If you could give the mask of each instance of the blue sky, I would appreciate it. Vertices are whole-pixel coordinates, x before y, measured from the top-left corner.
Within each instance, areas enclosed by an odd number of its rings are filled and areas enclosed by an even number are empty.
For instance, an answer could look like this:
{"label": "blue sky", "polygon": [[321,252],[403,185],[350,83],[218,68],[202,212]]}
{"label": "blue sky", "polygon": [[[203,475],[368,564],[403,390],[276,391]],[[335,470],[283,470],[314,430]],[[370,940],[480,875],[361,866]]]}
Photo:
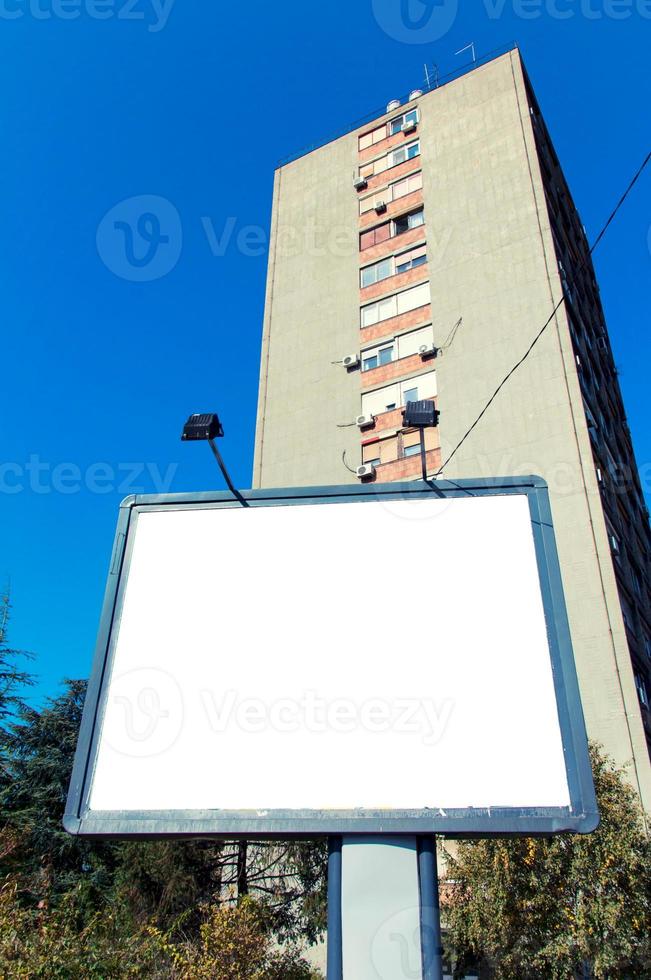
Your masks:
{"label": "blue sky", "polygon": [[[588,234],[592,239],[648,150],[651,11],[649,0],[482,0],[462,5],[455,0],[337,0],[312,4],[179,0],[0,0],[1,159],[2,379],[0,394],[0,575],[10,578],[13,606],[12,643],[37,653],[35,698],[54,692],[62,677],[88,675],[119,500],[128,492],[222,487],[206,445],[182,446],[179,429],[190,411],[218,409],[227,429],[222,448],[238,485],[250,485],[272,180],[278,159],[338,131],[423,82],[423,63],[437,63],[443,75],[469,60],[454,53],[473,41],[479,57],[515,39],[519,43]],[[648,393],[651,173],[647,173],[595,258],[640,467],[651,460]],[[131,218],[154,209],[160,196],[169,202],[160,227],[147,218],[133,247],[136,265],[124,261]],[[167,243],[148,267],[146,249],[169,231]],[[115,219],[124,222],[124,231],[109,233]]]}

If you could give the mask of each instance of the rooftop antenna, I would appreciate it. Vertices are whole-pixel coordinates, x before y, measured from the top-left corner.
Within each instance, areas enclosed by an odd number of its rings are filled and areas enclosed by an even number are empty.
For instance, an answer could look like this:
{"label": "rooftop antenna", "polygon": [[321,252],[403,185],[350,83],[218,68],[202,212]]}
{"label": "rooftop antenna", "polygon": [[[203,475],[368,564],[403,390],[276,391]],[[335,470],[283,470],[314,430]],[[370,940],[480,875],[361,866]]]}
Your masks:
{"label": "rooftop antenna", "polygon": [[434,84],[434,87],[438,88],[439,84],[439,68],[437,64],[433,64],[432,68],[432,72],[431,76],[429,66],[426,64],[424,65],[426,81],[428,89],[430,91],[432,87],[432,79]]}
{"label": "rooftop antenna", "polygon": [[477,62],[475,47],[475,43],[471,42],[470,44],[455,53],[455,55],[459,55],[469,50],[472,50],[472,55],[473,63]]}

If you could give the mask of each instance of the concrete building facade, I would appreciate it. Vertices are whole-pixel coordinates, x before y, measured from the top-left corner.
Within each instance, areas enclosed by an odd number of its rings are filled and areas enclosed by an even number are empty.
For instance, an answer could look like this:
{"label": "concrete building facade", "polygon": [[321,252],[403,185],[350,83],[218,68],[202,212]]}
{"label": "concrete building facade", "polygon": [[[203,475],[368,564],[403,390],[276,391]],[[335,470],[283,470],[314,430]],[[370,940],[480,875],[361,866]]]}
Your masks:
{"label": "concrete building facade", "polygon": [[418,432],[403,429],[402,412],[406,401],[434,396],[441,414],[439,428],[428,432],[428,473],[435,475],[564,295],[565,300],[537,344],[442,472],[446,478],[540,474],[549,484],[574,647],[588,731],[627,771],[647,810],[651,811],[651,630],[649,524],[588,243],[518,51],[513,50],[438,88],[393,105],[377,120],[277,169],[275,180],[253,487],[356,483],[361,465],[367,479],[385,482],[419,479]]}

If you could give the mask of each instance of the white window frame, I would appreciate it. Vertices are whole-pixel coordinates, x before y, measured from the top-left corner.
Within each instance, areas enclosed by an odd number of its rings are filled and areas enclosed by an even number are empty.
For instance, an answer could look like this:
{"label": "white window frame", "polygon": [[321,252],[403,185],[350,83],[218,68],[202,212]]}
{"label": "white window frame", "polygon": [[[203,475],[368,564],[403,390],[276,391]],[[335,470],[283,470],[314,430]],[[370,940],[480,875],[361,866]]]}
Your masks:
{"label": "white window frame", "polygon": [[[411,142],[403,144],[391,150],[387,155],[387,169],[392,169],[405,163],[420,156],[420,139],[416,139]],[[396,162],[395,156],[404,153],[404,158]],[[410,156],[409,151],[416,145],[417,151]]]}
{"label": "white window frame", "polygon": [[[418,107],[416,107],[403,113],[400,115],[395,117],[387,122],[387,135],[390,137],[401,132],[403,126],[409,116],[416,116],[415,122],[417,126],[420,124],[420,111]],[[401,123],[397,130],[393,133],[393,128],[395,123]]]}
{"label": "white window frame", "polygon": [[[360,269],[360,289],[366,289],[385,281],[395,275],[395,267],[394,256],[389,256],[370,264]],[[390,270],[389,274],[380,278],[375,278],[371,283],[364,283],[364,274],[370,270],[375,269],[387,262],[390,262]]]}
{"label": "white window frame", "polygon": [[[397,335],[380,343],[376,343],[361,351],[362,372],[366,373],[363,364],[366,359],[377,354],[379,356],[380,351],[389,347],[393,347],[396,355],[389,363],[393,363],[415,355],[418,350],[405,354],[401,351],[402,344],[407,338],[411,338],[415,335],[421,335],[420,340],[424,343],[433,343],[433,324],[429,324]],[[372,368],[366,371],[376,369]]]}
{"label": "white window frame", "polygon": [[[361,402],[362,414],[370,414],[377,415],[403,407],[405,403],[404,398],[405,392],[417,388],[419,398],[436,398],[438,392],[436,370],[430,370],[416,376],[402,381],[394,381],[389,384],[362,394]],[[383,404],[390,404],[395,405],[395,409],[387,408],[377,409],[377,399],[379,395],[381,405],[383,392],[387,394]],[[395,395],[395,400],[391,397]]]}
{"label": "white window frame", "polygon": [[[361,307],[360,312],[360,328],[365,328],[414,310],[431,304],[431,290],[428,302],[401,308],[409,294],[421,289],[425,286],[430,287],[430,283],[427,279],[425,282],[417,284],[399,292],[382,298]],[[383,307],[391,311],[388,315],[384,316],[379,315]]]}
{"label": "white window frame", "polygon": [[[388,256],[360,268],[360,289],[366,289],[385,281],[399,274],[403,274],[413,268],[419,268],[427,263],[427,251],[425,251],[425,261],[416,266],[398,273],[398,266],[404,263],[404,259],[411,252],[428,248],[425,242],[411,245],[403,251],[394,255]],[[364,274],[370,270],[378,267],[386,262],[390,262],[391,266],[391,270],[389,274],[380,278],[375,278],[372,282],[364,283]]]}
{"label": "white window frame", "polygon": [[[377,225],[364,229],[360,230],[360,253],[394,238],[398,238],[402,235],[417,228],[424,228],[425,224],[425,209],[423,204],[417,208],[409,211],[404,215],[381,222]],[[390,227],[390,232],[389,237],[382,242],[367,246],[363,250],[361,247],[361,238],[364,236],[376,231],[378,227],[382,227],[387,223]],[[398,219],[406,217],[409,219],[416,215],[422,215],[422,222],[406,229],[399,233],[396,230],[396,224]]]}
{"label": "white window frame", "polygon": [[[392,149],[374,160],[369,160],[359,165],[358,174],[359,179],[369,179],[404,163],[417,158],[421,155],[420,138],[417,138]],[[397,163],[394,160],[395,156],[404,152],[406,157]],[[362,172],[367,170],[372,167],[372,173],[368,174],[365,177]],[[417,147],[417,151],[410,155],[409,152],[413,147]]]}
{"label": "white window frame", "polygon": [[[362,373],[367,373],[371,370],[375,370],[380,367],[386,366],[386,364],[393,363],[399,359],[399,356],[393,356],[390,360],[382,364],[379,361],[380,355],[382,351],[389,349],[393,350],[395,355],[398,347],[395,338],[381,344],[363,351],[361,353]],[[364,368],[364,362],[372,357],[378,357],[378,364],[373,368]]]}
{"label": "white window frame", "polygon": [[[390,183],[384,188],[372,192],[363,196],[359,200],[359,210],[360,216],[368,214],[376,207],[379,202],[383,202],[387,205],[408,195],[422,189],[423,183],[423,177],[422,170],[401,177],[397,180]],[[415,178],[420,178],[420,186],[408,191],[404,194],[400,194],[396,195],[395,190],[398,185],[411,181]]]}

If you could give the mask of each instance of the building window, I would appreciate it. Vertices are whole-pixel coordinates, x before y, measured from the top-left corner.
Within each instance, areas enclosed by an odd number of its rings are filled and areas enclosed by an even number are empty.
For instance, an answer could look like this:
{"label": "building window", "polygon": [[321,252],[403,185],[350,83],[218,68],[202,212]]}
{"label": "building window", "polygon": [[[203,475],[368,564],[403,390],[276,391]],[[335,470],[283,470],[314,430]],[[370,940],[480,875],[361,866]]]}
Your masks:
{"label": "building window", "polygon": [[359,177],[362,179],[369,179],[382,173],[409,160],[414,159],[420,155],[420,142],[417,140],[409,144],[404,145],[375,160],[363,165],[359,168]]}
{"label": "building window", "polygon": [[380,142],[386,138],[387,134],[387,128],[385,124],[359,137],[359,150],[362,151]]}
{"label": "building window", "polygon": [[376,416],[406,404],[407,400],[413,400],[414,392],[421,398],[435,398],[437,393],[436,371],[430,371],[406,381],[393,383],[362,395],[362,414]]}
{"label": "building window", "polygon": [[395,274],[401,274],[422,265],[427,262],[427,245],[421,245],[403,253],[395,258]]}
{"label": "building window", "polygon": [[390,277],[394,274],[394,262],[393,257],[389,257],[371,266],[369,266],[361,270],[361,286],[364,288],[378,283]]}
{"label": "building window", "polygon": [[421,245],[395,256],[391,256],[361,270],[360,277],[362,288],[366,288],[393,276],[425,264],[427,260],[427,245]]}
{"label": "building window", "polygon": [[418,354],[422,345],[433,345],[433,325],[428,326],[397,336],[392,340],[362,351],[362,371],[371,370],[378,366]]}
{"label": "building window", "polygon": [[380,225],[375,228],[361,234],[360,239],[360,250],[362,251],[388,240],[392,237],[392,230],[393,222],[389,221]]}
{"label": "building window", "polygon": [[394,360],[394,344],[384,347],[375,349],[367,354],[362,356],[362,370],[365,372],[390,363]]}
{"label": "building window", "polygon": [[403,452],[403,457],[407,458],[419,455],[420,451],[420,444],[417,444],[409,446],[405,446]]}
{"label": "building window", "polygon": [[419,120],[419,114],[418,109],[415,109],[390,121],[389,126],[390,135],[396,135],[401,132],[404,124],[418,124]]}
{"label": "building window", "polygon": [[430,286],[429,281],[399,293],[389,296],[361,308],[361,327],[364,328],[427,305],[431,302]]}
{"label": "building window", "polygon": [[416,387],[408,389],[404,393],[404,405],[410,402],[414,402],[419,400],[418,391],[420,390]]}
{"label": "building window", "polygon": [[381,202],[388,204],[410,194],[422,189],[422,173],[420,172],[395,182],[380,190],[374,192],[361,198],[359,203],[360,215],[368,213],[377,207],[378,203]]}
{"label": "building window", "polygon": [[640,702],[645,708],[649,709],[649,696],[647,686],[645,680],[637,671],[635,674],[635,682]]}
{"label": "building window", "polygon": [[420,155],[420,142],[416,141],[408,145],[399,147],[388,154],[388,167],[392,168],[399,165]]}
{"label": "building window", "polygon": [[416,211],[384,223],[360,234],[360,252],[415,228],[425,224],[424,209],[420,208]]}
{"label": "building window", "polygon": [[424,224],[424,209],[420,209],[410,214],[399,217],[393,223],[395,229],[392,234],[397,236]]}

